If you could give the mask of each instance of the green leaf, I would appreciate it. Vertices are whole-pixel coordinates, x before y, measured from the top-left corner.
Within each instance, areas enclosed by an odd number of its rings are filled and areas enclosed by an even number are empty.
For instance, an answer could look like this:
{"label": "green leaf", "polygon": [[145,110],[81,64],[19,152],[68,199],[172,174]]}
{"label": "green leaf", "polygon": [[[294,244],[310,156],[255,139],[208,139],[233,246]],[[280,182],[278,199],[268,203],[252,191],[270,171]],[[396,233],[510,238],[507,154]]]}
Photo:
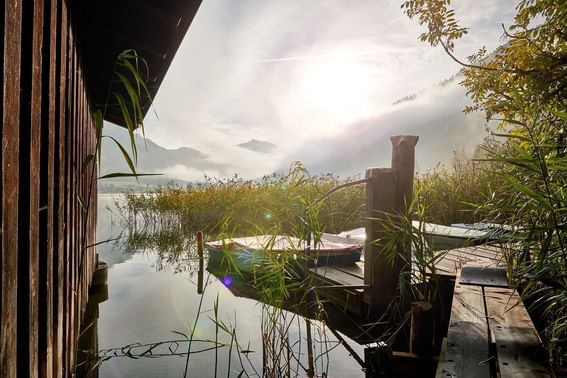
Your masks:
{"label": "green leaf", "polygon": [[124,159],[127,163],[130,169],[133,174],[136,174],[136,169],[134,164],[128,153],[118,140],[111,136],[103,136],[103,138],[108,138],[115,142],[115,143],[120,150],[122,154]]}
{"label": "green leaf", "polygon": [[112,173],[98,177],[98,179],[105,179],[123,177],[134,177],[153,176],[160,176],[163,174],[147,174],[141,173],[143,174],[138,173],[134,174],[130,173]]}

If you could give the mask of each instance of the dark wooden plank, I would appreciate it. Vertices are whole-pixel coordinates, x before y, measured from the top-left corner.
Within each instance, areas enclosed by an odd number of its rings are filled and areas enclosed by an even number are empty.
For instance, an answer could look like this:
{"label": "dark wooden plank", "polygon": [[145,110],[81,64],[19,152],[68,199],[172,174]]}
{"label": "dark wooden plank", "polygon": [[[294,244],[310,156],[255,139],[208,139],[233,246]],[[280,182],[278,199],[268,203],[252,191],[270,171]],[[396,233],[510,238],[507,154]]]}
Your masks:
{"label": "dark wooden plank", "polygon": [[311,279],[311,285],[317,288],[315,292],[318,296],[326,298],[345,311],[360,315],[363,310],[363,298],[364,290],[357,288],[343,288],[340,286],[349,285],[362,286],[364,283],[362,279],[355,277],[350,274],[338,270],[331,266],[327,266],[310,269]]}
{"label": "dark wooden plank", "polygon": [[437,371],[437,377],[465,377],[469,378],[484,377],[490,377],[489,356],[489,347],[486,324],[466,321],[458,321],[450,324],[447,337],[447,344],[444,356],[444,360],[440,361]]}
{"label": "dark wooden plank", "polygon": [[4,45],[3,90],[2,161],[2,272],[2,320],[0,324],[0,376],[7,377],[17,377],[16,359],[17,341],[17,258],[18,239],[19,145],[20,111],[20,74],[22,3],[16,0],[6,0],[4,4]]}
{"label": "dark wooden plank", "polygon": [[526,309],[518,293],[514,289],[500,288],[485,288],[485,298],[489,325],[492,339],[496,346],[498,367],[502,377],[549,377],[550,375],[542,364],[537,361],[537,355],[542,352],[541,341]]}
{"label": "dark wooden plank", "polygon": [[[38,376],[39,352],[39,262],[39,197],[40,149],[41,121],[41,52],[43,12],[43,2],[39,0],[34,2],[33,62],[32,77],[31,119],[30,130],[29,180],[29,197],[21,200],[27,202],[26,206],[29,213],[29,229],[28,234],[29,242],[29,263],[28,267],[29,285],[28,299],[29,303],[28,313],[29,351],[28,361],[30,376]],[[24,252],[20,249],[19,253]]]}
{"label": "dark wooden plank", "polygon": [[66,75],[67,79],[67,85],[65,101],[66,105],[65,132],[65,166],[63,174],[65,175],[65,219],[64,223],[65,227],[64,236],[65,240],[64,279],[65,288],[64,293],[65,308],[64,309],[64,322],[63,326],[64,332],[63,349],[63,376],[70,375],[71,371],[69,356],[72,352],[70,348],[72,317],[72,265],[72,243],[71,234],[73,226],[72,217],[72,184],[73,178],[71,174],[72,149],[73,145],[73,109],[72,104],[74,93],[73,89],[74,83],[74,66],[73,47],[74,41],[69,20],[69,22],[66,27],[68,36],[67,43],[66,63],[67,67]]}
{"label": "dark wooden plank", "polygon": [[66,259],[65,220],[66,179],[65,170],[66,148],[66,121],[67,63],[68,26],[66,1],[62,1],[57,3],[57,43],[56,60],[57,79],[56,104],[57,112],[55,133],[54,172],[56,187],[56,196],[54,197],[55,219],[54,240],[56,240],[56,247],[54,251],[54,288],[55,298],[54,309],[56,318],[54,332],[54,358],[53,371],[55,377],[62,377],[65,368],[64,357],[64,346],[65,334],[64,330],[65,320],[64,312],[66,307],[65,294],[65,263]]}
{"label": "dark wooden plank", "polygon": [[328,283],[334,285],[363,285],[364,283],[363,279],[344,272],[338,269],[333,266],[325,266],[323,267],[313,268],[309,271],[318,278],[323,280]]}
{"label": "dark wooden plank", "polygon": [[41,126],[42,119],[41,106],[42,84],[42,55],[43,33],[43,13],[44,9],[43,0],[35,0],[33,4],[33,20],[31,90],[31,110],[30,139],[29,174],[29,199],[22,199],[29,202],[29,303],[29,331],[29,342],[28,346],[29,356],[28,360],[30,376],[38,376],[39,358],[39,315],[38,311],[39,299],[39,228],[40,150]]}
{"label": "dark wooden plank", "polygon": [[362,262],[358,262],[353,264],[349,264],[333,265],[334,268],[340,271],[351,275],[359,279],[363,280],[364,278],[364,263]]}
{"label": "dark wooden plank", "polygon": [[57,104],[56,100],[57,94],[57,37],[57,0],[50,0],[48,12],[45,18],[44,32],[45,36],[44,42],[47,50],[45,54],[47,62],[43,65],[47,78],[48,86],[43,91],[43,98],[47,112],[47,138],[42,138],[42,145],[47,146],[42,148],[42,166],[44,170],[43,185],[41,191],[46,191],[45,238],[46,247],[43,252],[43,259],[39,261],[45,265],[45,274],[43,278],[43,291],[45,311],[44,316],[45,330],[43,344],[39,347],[45,349],[45,362],[40,367],[40,377],[52,377],[54,365],[54,332],[56,319],[54,294],[54,231],[57,226],[57,218],[54,213],[58,210],[54,207],[54,196],[58,195],[55,186],[54,168],[55,164],[55,146],[57,142],[55,135]]}
{"label": "dark wooden plank", "polygon": [[69,68],[68,79],[69,81],[67,99],[68,114],[66,127],[67,129],[67,148],[66,171],[68,192],[66,201],[67,211],[66,233],[67,243],[67,254],[66,267],[67,283],[66,298],[67,304],[65,329],[67,333],[65,343],[66,351],[64,355],[66,368],[65,369],[66,374],[71,374],[73,368],[71,359],[74,334],[75,300],[75,260],[76,256],[75,251],[75,195],[74,164],[76,148],[75,140],[76,136],[76,87],[77,83],[76,76],[76,61],[75,38],[72,27],[69,27],[69,46],[68,50]]}
{"label": "dark wooden plank", "polygon": [[521,377],[525,378],[540,377],[550,377],[550,375],[543,365],[536,360],[535,356],[539,353],[541,354],[541,343],[535,329],[524,327],[495,326],[490,328],[494,334],[497,353],[497,362],[501,378],[512,377]]}
{"label": "dark wooden plank", "polygon": [[444,360],[440,361],[437,371],[437,377],[490,377],[490,368],[488,363],[489,355],[489,339],[483,292],[481,287],[460,284],[457,275],[451,310],[451,315],[447,338],[447,344],[444,356]]}
{"label": "dark wooden plank", "polygon": [[463,284],[479,285],[485,287],[489,286],[508,288],[508,280],[506,270],[504,267],[478,266],[472,265],[465,265],[461,270],[461,275],[460,282]]}

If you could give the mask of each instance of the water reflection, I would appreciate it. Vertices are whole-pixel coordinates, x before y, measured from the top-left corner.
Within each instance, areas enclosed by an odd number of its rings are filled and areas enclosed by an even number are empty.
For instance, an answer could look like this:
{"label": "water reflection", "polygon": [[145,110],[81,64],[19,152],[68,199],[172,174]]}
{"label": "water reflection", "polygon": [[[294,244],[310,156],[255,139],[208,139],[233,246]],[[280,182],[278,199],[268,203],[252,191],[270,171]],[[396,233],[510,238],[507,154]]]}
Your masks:
{"label": "water reflection", "polygon": [[[199,377],[214,376],[364,376],[360,363],[350,355],[355,353],[362,362],[365,348],[348,337],[354,337],[363,342],[375,340],[376,325],[361,325],[340,310],[320,301],[300,299],[309,298],[314,294],[299,291],[289,294],[281,304],[281,308],[261,302],[257,285],[253,285],[247,278],[220,267],[208,266],[207,261],[199,258],[192,233],[182,230],[124,230],[120,225],[119,214],[113,213],[105,206],[112,206],[114,197],[102,195],[99,201],[99,240],[121,238],[98,247],[100,258],[110,264],[109,277],[108,300],[99,305],[98,330],[98,349],[103,361],[97,368],[101,377],[162,377],[187,375]],[[330,331],[329,324],[346,336]],[[319,310],[323,304],[325,308],[325,318]]]}

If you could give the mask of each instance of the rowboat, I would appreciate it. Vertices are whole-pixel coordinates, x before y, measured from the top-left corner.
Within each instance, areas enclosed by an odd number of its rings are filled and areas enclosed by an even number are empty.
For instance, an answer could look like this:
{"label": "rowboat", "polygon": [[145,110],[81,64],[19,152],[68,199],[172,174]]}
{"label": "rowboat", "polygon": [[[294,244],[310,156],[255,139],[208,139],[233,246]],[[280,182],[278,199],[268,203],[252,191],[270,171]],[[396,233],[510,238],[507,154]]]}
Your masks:
{"label": "rowboat", "polygon": [[300,266],[304,263],[308,266],[319,266],[354,263],[360,260],[362,253],[363,243],[358,240],[349,241],[336,235],[324,234],[319,242],[307,242],[294,237],[283,235],[264,235],[226,239],[206,243],[205,245],[208,251],[210,263],[226,263],[235,267],[244,272],[251,272],[261,269],[274,262],[298,262]]}

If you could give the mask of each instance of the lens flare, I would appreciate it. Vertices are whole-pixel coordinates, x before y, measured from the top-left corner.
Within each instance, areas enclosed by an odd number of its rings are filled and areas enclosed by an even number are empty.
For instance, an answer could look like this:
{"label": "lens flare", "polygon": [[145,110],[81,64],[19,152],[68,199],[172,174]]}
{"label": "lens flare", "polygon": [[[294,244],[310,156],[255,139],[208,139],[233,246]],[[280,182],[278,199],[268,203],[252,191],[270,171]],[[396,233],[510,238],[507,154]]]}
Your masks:
{"label": "lens flare", "polygon": [[228,287],[232,286],[233,281],[231,277],[227,276],[225,276],[222,280],[222,284],[223,282],[224,286],[228,288]]}

